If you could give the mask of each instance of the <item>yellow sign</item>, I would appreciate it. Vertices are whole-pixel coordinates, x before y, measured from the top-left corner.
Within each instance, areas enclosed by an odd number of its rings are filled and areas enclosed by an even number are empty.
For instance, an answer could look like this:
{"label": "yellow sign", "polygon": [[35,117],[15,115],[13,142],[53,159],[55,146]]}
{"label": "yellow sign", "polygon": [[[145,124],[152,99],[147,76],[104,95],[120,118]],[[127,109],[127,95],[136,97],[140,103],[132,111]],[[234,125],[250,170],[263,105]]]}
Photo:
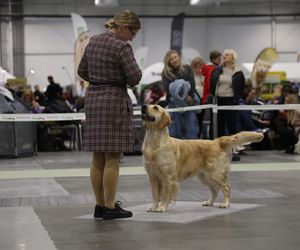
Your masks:
{"label": "yellow sign", "polygon": [[281,90],[282,86],[286,83],[287,78],[286,77],[286,72],[282,71],[278,71],[280,72],[267,72],[266,78],[265,78],[264,82],[260,84],[259,89],[260,89],[259,94],[262,99],[266,101],[270,100],[281,95]]}

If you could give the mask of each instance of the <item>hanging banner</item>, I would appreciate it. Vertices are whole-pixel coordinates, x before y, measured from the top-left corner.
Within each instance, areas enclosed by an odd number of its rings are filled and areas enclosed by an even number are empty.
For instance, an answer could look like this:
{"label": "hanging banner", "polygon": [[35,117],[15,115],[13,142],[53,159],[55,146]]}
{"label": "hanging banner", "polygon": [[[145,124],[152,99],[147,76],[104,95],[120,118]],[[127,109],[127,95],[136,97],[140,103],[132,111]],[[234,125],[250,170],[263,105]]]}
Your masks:
{"label": "hanging banner", "polygon": [[144,46],[139,48],[134,52],[135,58],[140,69],[143,70],[144,68],[145,63],[148,53],[148,47]]}
{"label": "hanging banner", "polygon": [[81,34],[75,42],[75,60],[74,64],[75,68],[75,80],[76,90],[78,94],[78,92],[80,87],[80,83],[81,79],[78,75],[77,72],[80,61],[84,53],[86,47],[90,39],[91,35],[89,31],[82,33]]}
{"label": "hanging banner", "polygon": [[77,72],[78,67],[83,54],[86,46],[88,43],[91,36],[90,32],[88,30],[86,22],[82,16],[76,13],[71,13],[71,17],[73,25],[75,40],[74,52],[75,56],[74,63],[74,68],[75,84],[73,88],[73,95],[75,91],[76,92],[76,96],[79,92],[80,86],[80,82],[81,80],[78,75]]}
{"label": "hanging banner", "polygon": [[73,25],[75,40],[84,32],[88,31],[87,25],[85,21],[81,15],[75,13],[71,13],[71,17]]}
{"label": "hanging banner", "polygon": [[253,88],[257,88],[261,86],[260,85],[264,80],[273,63],[277,61],[279,56],[275,48],[265,48],[260,52],[255,61],[251,76],[251,80]]}
{"label": "hanging banner", "polygon": [[184,13],[180,13],[176,16],[174,18],[172,22],[171,31],[171,46],[170,46],[172,50],[176,50],[180,55],[181,53],[183,38],[183,31],[184,19],[185,13],[183,12]]}

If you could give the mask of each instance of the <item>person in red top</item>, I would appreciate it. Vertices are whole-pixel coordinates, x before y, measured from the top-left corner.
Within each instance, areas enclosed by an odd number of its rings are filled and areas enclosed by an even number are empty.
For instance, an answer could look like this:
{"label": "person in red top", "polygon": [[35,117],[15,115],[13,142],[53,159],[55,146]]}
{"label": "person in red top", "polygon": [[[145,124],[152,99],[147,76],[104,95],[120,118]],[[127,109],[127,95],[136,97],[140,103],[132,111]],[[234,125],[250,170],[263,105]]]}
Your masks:
{"label": "person in red top", "polygon": [[[198,73],[203,76],[204,81],[201,96],[201,103],[202,105],[210,103],[208,99],[210,95],[210,83],[211,75],[216,66],[220,65],[222,60],[222,53],[216,50],[212,50],[209,55],[210,61],[212,63],[206,64],[203,62],[200,63],[200,66],[198,70]],[[201,133],[203,137],[204,138],[208,138],[213,139],[213,133],[212,114],[212,110],[210,109],[206,109],[202,111],[204,112],[199,113],[198,116],[198,120],[201,131],[199,136],[201,137]],[[205,126],[204,128],[203,120],[210,120],[210,124],[209,135],[207,135],[205,131],[209,130]]]}
{"label": "person in red top", "polygon": [[207,98],[210,94],[210,83],[211,75],[216,66],[220,65],[222,60],[222,53],[216,50],[212,50],[214,51],[211,51],[209,56],[210,60],[211,63],[207,64],[202,64],[202,66],[200,68],[200,72],[204,77],[203,93],[202,100],[202,104],[206,104],[207,100]]}

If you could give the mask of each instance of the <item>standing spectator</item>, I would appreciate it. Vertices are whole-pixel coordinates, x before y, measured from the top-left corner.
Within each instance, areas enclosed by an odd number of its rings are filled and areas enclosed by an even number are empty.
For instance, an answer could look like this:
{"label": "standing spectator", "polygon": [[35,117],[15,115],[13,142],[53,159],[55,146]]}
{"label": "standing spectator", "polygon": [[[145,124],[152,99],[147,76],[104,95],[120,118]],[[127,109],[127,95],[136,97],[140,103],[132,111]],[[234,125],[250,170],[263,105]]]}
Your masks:
{"label": "standing spectator", "polygon": [[[213,72],[211,78],[211,88],[210,92],[212,96],[216,96],[218,106],[231,105],[238,105],[240,97],[241,97],[244,90],[245,84],[245,80],[243,72],[236,66],[237,60],[237,53],[232,49],[226,49],[223,54],[223,64],[217,67]],[[230,135],[237,133],[236,124],[237,110],[219,110],[218,113],[218,137],[225,135],[226,128]]]}
{"label": "standing spectator", "polygon": [[[211,75],[214,69],[221,64],[222,60],[222,53],[217,50],[214,50],[209,53],[210,63],[206,64],[202,64],[200,70],[201,75],[204,77],[203,92],[201,103],[204,104],[210,104],[213,100],[209,100],[210,92],[210,83]],[[208,137],[213,140],[213,114],[212,109],[205,109],[203,115],[202,122],[203,124],[203,120],[209,121],[209,136],[205,135],[204,131],[208,129],[207,128],[203,127],[202,131],[203,137]]]}
{"label": "standing spectator", "polygon": [[47,87],[45,94],[46,98],[47,96],[47,101],[48,103],[54,100],[60,99],[62,97],[62,93],[63,91],[59,83],[57,83],[54,81],[53,76],[48,76],[48,80],[49,84]]}
{"label": "standing spectator", "polygon": [[200,71],[204,78],[203,93],[202,100],[202,104],[206,104],[207,103],[207,99],[210,94],[210,84],[211,75],[215,68],[221,64],[222,60],[222,53],[216,50],[212,50],[214,51],[211,51],[209,56],[210,60],[211,63],[207,64],[202,64],[200,70]]}
{"label": "standing spectator", "polygon": [[79,85],[80,83],[80,87],[78,93],[78,97],[80,97],[84,98],[86,94],[86,86],[85,81],[81,80],[80,79]]}
{"label": "standing spectator", "polygon": [[[201,57],[196,57],[192,60],[191,65],[195,81],[195,84],[196,92],[198,95],[200,99],[200,104],[202,101],[203,97],[203,93],[204,77],[201,73],[201,68],[205,63]],[[199,128],[199,138],[201,138],[202,130],[203,117],[205,112],[205,110],[199,110],[195,112],[197,117]]]}
{"label": "standing spectator", "polygon": [[44,106],[46,105],[46,99],[44,93],[41,92],[40,87],[38,84],[34,86],[34,97],[35,101],[39,103],[39,105]]}
{"label": "standing spectator", "polygon": [[[223,54],[223,64],[217,67],[213,72],[211,78],[211,82],[210,91],[211,95],[217,97],[217,106],[234,105],[238,105],[240,97],[241,97],[244,90],[245,84],[245,78],[243,72],[236,66],[237,60],[237,53],[232,49],[226,49]],[[237,110],[219,110],[217,119],[218,125],[218,137],[225,135],[227,132],[231,135],[236,133],[237,131],[236,125],[237,121]],[[234,155],[232,160],[239,160],[239,155]]]}
{"label": "standing spectator", "polygon": [[201,73],[201,69],[202,67],[205,63],[202,58],[198,57],[196,57],[192,60],[191,64],[191,68],[192,66],[193,73],[195,80],[195,86],[196,90],[202,101],[203,95],[203,93],[204,77]]}
{"label": "standing spectator", "polygon": [[[180,82],[175,83],[178,87],[187,85],[183,84],[179,86],[180,85],[176,83],[189,82],[189,90],[187,96],[184,101],[185,105],[193,105],[195,98],[195,82],[191,66],[182,64],[181,59],[177,51],[173,50],[169,50],[166,54],[164,58],[164,68],[162,74],[162,81],[167,95],[166,99],[168,103],[168,108],[174,108],[178,107],[174,100],[175,96],[172,96],[170,92],[170,87],[176,80],[180,80]],[[170,126],[170,134],[172,137],[190,139],[194,139],[198,138],[199,132],[199,128],[197,119],[196,115],[194,111],[187,111],[185,112],[172,112],[170,115],[173,121]]]}
{"label": "standing spectator", "polygon": [[105,26],[108,30],[104,33],[92,37],[89,42],[86,48],[78,69],[78,75],[83,79],[89,82],[90,84],[86,94],[85,102],[86,124],[84,128],[83,139],[83,148],[84,150],[93,152],[93,159],[90,171],[92,185],[96,199],[96,203],[94,214],[94,218],[102,218],[106,220],[119,218],[132,217],[132,212],[121,209],[119,202],[115,202],[119,171],[119,161],[122,152],[132,152],[134,149],[134,136],[133,109],[131,100],[127,92],[127,85],[133,87],[139,83],[142,73],[138,66],[133,53],[132,48],[127,41],[131,40],[135,37],[141,26],[138,16],[133,12],[128,10],[124,10],[119,13],[112,19],[106,22]]}

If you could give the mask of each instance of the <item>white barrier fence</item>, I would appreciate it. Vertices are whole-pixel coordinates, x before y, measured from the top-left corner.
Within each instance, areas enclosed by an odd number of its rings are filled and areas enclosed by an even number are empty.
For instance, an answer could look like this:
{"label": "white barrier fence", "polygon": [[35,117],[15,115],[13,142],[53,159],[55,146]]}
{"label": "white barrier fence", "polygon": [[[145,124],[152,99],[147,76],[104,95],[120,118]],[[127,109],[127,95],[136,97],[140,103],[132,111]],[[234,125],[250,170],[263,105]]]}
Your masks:
{"label": "white barrier fence", "polygon": [[[16,121],[25,122],[54,121],[60,121],[81,120],[85,120],[85,113],[57,113],[53,114],[45,113],[40,114],[0,114],[0,122],[18,122]],[[170,112],[174,112],[195,111],[205,109],[213,109],[214,113],[220,110],[261,110],[259,111],[268,110],[293,110],[300,109],[300,104],[291,104],[269,105],[247,105],[225,106],[220,106],[209,104],[210,105],[205,105],[191,106],[178,108],[166,109]],[[134,110],[134,115],[140,115],[142,111],[138,110]]]}

